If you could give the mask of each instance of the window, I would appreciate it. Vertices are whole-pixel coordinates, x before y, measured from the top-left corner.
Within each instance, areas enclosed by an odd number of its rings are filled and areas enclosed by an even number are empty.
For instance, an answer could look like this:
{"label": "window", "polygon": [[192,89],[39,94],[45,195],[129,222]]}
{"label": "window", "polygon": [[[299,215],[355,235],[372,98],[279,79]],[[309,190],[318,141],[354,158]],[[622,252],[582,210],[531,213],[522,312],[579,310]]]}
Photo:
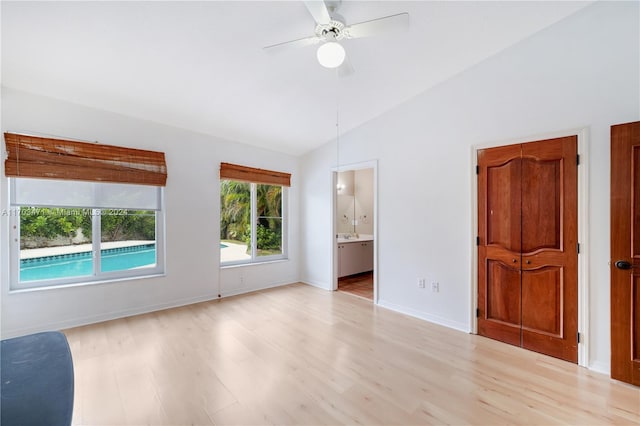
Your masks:
{"label": "window", "polygon": [[290,174],[275,172],[222,163],[220,174],[221,178],[220,185],[220,258],[223,265],[261,262],[286,258],[286,220],[285,216],[287,189],[290,183]]}
{"label": "window", "polygon": [[[161,227],[163,215],[161,210],[101,209],[71,207],[55,207],[36,205],[23,206],[12,203],[12,226],[15,237],[12,245],[13,271],[13,289],[19,289],[158,274],[164,271]],[[21,186],[14,180],[12,188]]]}
{"label": "window", "polygon": [[[25,289],[49,286],[91,282],[159,274],[164,272],[164,226],[162,178],[155,173],[158,169],[148,163],[141,165],[146,155],[144,151],[132,150],[140,158],[134,159],[125,148],[39,138],[21,135],[4,134],[9,156],[6,164],[16,163],[5,168],[10,183],[11,241],[11,289]],[[166,178],[163,154],[160,168]],[[155,184],[145,184],[153,179]]]}

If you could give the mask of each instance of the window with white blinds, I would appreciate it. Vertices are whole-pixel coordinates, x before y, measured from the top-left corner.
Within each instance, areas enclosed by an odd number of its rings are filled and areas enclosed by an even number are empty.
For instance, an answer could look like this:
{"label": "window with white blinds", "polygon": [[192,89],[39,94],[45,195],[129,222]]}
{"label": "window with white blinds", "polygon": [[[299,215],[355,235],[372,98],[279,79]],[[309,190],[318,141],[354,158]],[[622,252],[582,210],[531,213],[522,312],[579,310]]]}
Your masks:
{"label": "window with white blinds", "polygon": [[10,181],[11,231],[11,290],[20,290],[72,284],[76,285],[155,275],[164,273],[164,228],[163,191],[167,176],[164,153],[113,146],[5,133],[5,142],[8,154],[5,164],[5,173]]}

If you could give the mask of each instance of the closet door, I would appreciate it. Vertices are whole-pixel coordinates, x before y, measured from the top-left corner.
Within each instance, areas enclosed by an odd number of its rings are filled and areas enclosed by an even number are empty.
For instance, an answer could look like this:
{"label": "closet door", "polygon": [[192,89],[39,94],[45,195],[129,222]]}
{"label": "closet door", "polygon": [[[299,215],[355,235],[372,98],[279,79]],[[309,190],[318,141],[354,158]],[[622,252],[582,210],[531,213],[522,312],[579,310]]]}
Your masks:
{"label": "closet door", "polygon": [[611,269],[611,377],[640,387],[640,122],[634,122],[611,126]]}
{"label": "closet door", "polygon": [[577,273],[577,136],[522,144],[522,311],[522,347],[577,363],[577,320],[578,314]]}
{"label": "closet door", "polygon": [[479,275],[478,290],[478,331],[481,335],[519,346],[521,342],[521,213],[521,185],[522,165],[520,145],[514,145],[478,151],[478,223],[479,233],[478,262]]}
{"label": "closet door", "polygon": [[478,154],[478,226],[479,234],[478,257],[478,334],[577,363],[577,136],[569,137],[481,150]]}

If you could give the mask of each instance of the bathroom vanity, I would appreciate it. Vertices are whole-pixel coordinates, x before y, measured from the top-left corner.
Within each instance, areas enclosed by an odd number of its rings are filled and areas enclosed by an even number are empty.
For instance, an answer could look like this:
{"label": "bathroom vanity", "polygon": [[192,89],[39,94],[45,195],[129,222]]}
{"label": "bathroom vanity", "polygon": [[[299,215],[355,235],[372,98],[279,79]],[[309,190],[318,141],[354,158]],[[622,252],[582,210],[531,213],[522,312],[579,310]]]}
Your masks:
{"label": "bathroom vanity", "polygon": [[374,270],[374,246],[373,235],[366,235],[362,234],[357,237],[347,237],[349,238],[340,237],[337,239],[338,255],[338,278],[342,277],[370,271]]}

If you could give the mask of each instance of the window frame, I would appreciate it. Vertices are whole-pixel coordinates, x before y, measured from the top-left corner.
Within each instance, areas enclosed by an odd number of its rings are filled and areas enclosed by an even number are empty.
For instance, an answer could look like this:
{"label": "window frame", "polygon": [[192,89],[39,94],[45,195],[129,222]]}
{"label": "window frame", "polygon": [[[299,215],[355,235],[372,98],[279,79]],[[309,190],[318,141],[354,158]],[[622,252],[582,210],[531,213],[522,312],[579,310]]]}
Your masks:
{"label": "window frame", "polygon": [[[91,275],[28,281],[20,281],[20,212],[21,206],[15,204],[16,186],[16,178],[9,176],[9,201],[11,214],[9,219],[10,229],[9,255],[10,259],[9,273],[10,277],[10,291],[26,291],[39,290],[56,287],[75,286],[97,284],[125,280],[146,278],[165,275],[165,220],[164,187],[158,186],[159,209],[155,211],[155,236],[156,264],[152,267],[145,267],[116,271],[101,272],[101,211],[114,209],[102,209],[94,208],[90,209],[92,216],[92,234],[91,241],[92,247],[93,271]],[[40,208],[83,208],[74,206],[30,206]]]}
{"label": "window frame", "polygon": [[[223,262],[220,256],[222,248],[218,248],[220,268],[232,267],[236,266],[262,264],[277,261],[288,260],[288,199],[289,187],[284,185],[259,183],[227,178],[219,178],[219,189],[223,181],[245,182],[250,184],[250,219],[251,243],[250,258],[246,259],[227,261]],[[277,186],[281,188],[282,215],[281,219],[282,223],[282,227],[281,254],[262,256],[257,256],[257,184]],[[220,205],[220,212],[221,214],[222,205]],[[220,238],[219,244],[223,243]]]}

